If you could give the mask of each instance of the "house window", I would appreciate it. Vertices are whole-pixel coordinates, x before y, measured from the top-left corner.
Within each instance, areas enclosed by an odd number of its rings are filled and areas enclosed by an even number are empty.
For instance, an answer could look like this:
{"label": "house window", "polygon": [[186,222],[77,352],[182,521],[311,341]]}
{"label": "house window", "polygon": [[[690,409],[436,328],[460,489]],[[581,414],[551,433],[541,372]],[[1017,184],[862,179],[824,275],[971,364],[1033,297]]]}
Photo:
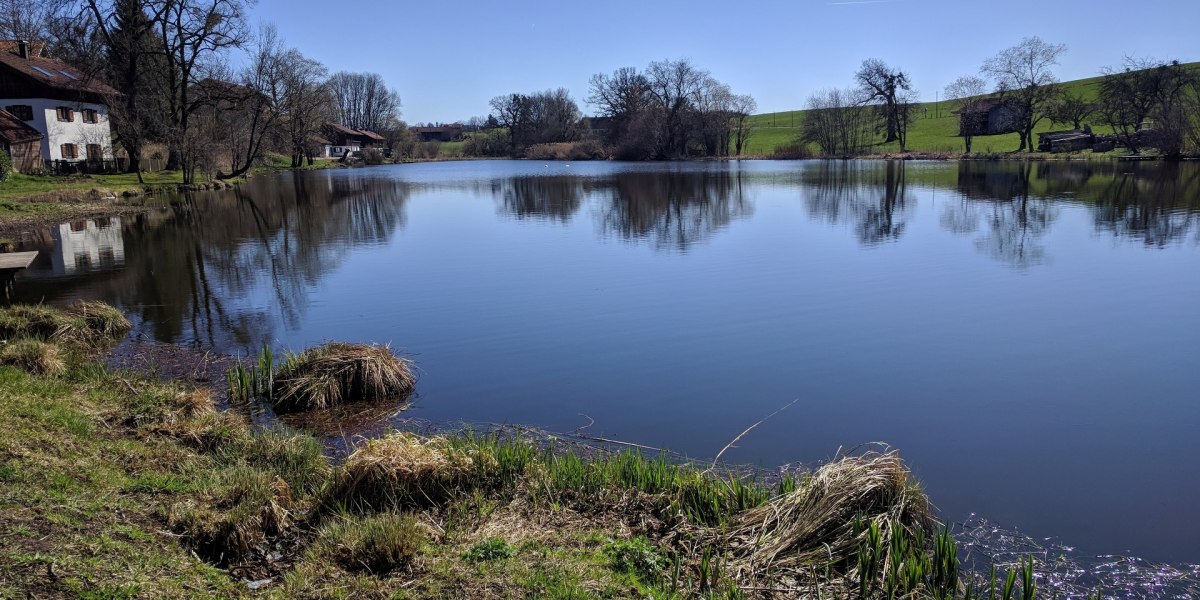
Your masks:
{"label": "house window", "polygon": [[61,122],[73,122],[73,110],[69,107],[56,107],[57,116],[57,120]]}
{"label": "house window", "polygon": [[67,160],[73,160],[78,158],[78,149],[76,145],[71,143],[61,144],[60,149],[62,159]]}
{"label": "house window", "polygon": [[12,105],[4,107],[6,108],[4,109],[18,119],[25,121],[29,121],[33,120],[33,111],[31,105]]}
{"label": "house window", "polygon": [[104,159],[101,145],[97,144],[86,144],[86,156],[88,161],[100,161]]}
{"label": "house window", "polygon": [[96,110],[90,109],[85,109],[81,111],[82,115],[83,122],[88,123],[94,124],[98,122],[98,114]]}

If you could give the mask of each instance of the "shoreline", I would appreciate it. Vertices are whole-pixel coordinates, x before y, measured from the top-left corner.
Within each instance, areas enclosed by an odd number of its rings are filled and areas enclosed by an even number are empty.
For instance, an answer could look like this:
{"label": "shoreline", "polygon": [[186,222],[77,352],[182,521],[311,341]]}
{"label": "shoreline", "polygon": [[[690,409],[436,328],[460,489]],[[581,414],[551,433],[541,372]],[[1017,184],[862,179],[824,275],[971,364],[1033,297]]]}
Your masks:
{"label": "shoreline", "polygon": [[[232,405],[218,398],[232,359],[172,344],[130,340],[127,325],[75,324],[39,338],[38,328],[23,329],[64,362],[53,372],[39,373],[36,362],[15,362],[0,346],[0,519],[18,534],[0,537],[0,597],[24,590],[52,596],[131,588],[150,595],[312,597],[331,592],[371,596],[407,590],[419,597],[471,597],[482,588],[497,596],[555,595],[686,598],[718,591],[739,598],[792,597],[801,590],[837,598],[859,586],[857,570],[841,571],[870,555],[870,530],[855,525],[862,515],[912,515],[909,546],[934,559],[939,528],[923,491],[894,451],[883,449],[836,457],[819,468],[790,469],[771,481],[737,467],[663,455],[648,446],[582,436],[560,436],[518,426],[494,431],[405,422],[347,440],[345,449],[329,447],[321,438],[345,431],[338,412],[309,415],[333,423],[325,434],[315,421],[263,422],[249,405]],[[943,543],[1002,553],[1001,573],[1036,572],[1038,592],[1091,593],[1080,580],[1079,558],[995,544],[1009,535],[982,519]],[[800,521],[830,519],[823,527],[840,533],[821,541],[817,554],[790,544],[774,554],[772,570],[761,570],[760,549],[801,523],[780,524],[769,516],[808,505],[817,494],[870,499],[829,512],[806,512]],[[412,543],[404,556],[379,563],[363,541],[382,529]],[[954,599],[985,579],[987,565],[955,563]],[[1149,581],[1169,570],[1185,586],[1198,574],[1135,560]],[[11,308],[0,308],[0,339],[18,335]],[[924,598],[941,583],[927,575],[908,597]],[[69,308],[35,310],[36,319],[59,319]],[[627,565],[630,551],[648,561],[645,571]],[[819,558],[830,543],[841,558],[828,564]],[[101,549],[88,551],[87,539],[113,539]],[[61,526],[81,511],[92,516],[71,527]],[[116,331],[127,351],[118,357],[114,344]],[[44,558],[30,563],[17,558],[35,552]],[[349,418],[369,412],[349,404]],[[790,569],[792,557],[803,557],[803,568]],[[1117,577],[1126,584],[1132,576],[1123,566]],[[1036,558],[1026,566],[1018,564],[1027,553]]]}
{"label": "shoreline", "polygon": [[[135,182],[110,184],[105,180],[122,178],[102,176],[53,180],[38,177],[39,183],[51,184],[26,194],[0,191],[0,252],[19,241],[34,230],[73,220],[111,216],[137,214],[159,206],[153,200],[168,194],[195,191],[208,191],[234,188],[256,176],[283,172],[378,166],[384,165],[345,165],[327,161],[321,164],[307,167],[272,167],[255,170],[238,179],[189,184],[159,181],[141,184]],[[817,157],[755,156],[685,159],[684,162],[799,161],[873,161],[986,162],[1018,161],[1023,162],[1165,162],[1161,157],[1131,157],[1104,155],[1025,153],[961,154],[926,152],[876,154],[852,157]],[[440,157],[428,159],[406,159],[388,165],[501,160],[536,160],[499,157]],[[159,173],[156,179],[173,178],[175,173]],[[1187,162],[1200,159],[1189,157],[1180,160]],[[93,179],[99,183],[95,186],[87,185]],[[595,162],[620,162],[605,159]],[[577,161],[541,161],[546,162],[581,162]]]}

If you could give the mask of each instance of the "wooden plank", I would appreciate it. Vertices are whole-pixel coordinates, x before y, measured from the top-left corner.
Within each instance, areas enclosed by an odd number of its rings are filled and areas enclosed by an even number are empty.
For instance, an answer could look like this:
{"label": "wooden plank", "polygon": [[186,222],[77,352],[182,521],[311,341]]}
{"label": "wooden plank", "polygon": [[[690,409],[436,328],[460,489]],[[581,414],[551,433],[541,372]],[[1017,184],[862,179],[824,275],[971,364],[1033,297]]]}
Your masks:
{"label": "wooden plank", "polygon": [[29,252],[7,253],[0,253],[0,270],[19,270],[28,268],[38,254],[37,250]]}

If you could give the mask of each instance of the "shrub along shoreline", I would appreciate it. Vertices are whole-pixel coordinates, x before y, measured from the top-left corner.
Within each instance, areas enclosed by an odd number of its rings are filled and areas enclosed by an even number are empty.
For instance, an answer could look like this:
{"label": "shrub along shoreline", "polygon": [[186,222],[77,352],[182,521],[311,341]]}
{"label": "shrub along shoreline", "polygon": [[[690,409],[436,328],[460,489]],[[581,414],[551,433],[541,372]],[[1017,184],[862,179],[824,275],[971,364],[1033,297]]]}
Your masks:
{"label": "shrub along shoreline", "polygon": [[181,597],[405,597],[900,598],[1033,598],[1037,591],[1032,564],[1014,565],[985,581],[962,572],[953,540],[937,524],[924,494],[895,452],[869,452],[841,458],[809,473],[767,484],[734,473],[630,451],[565,452],[537,438],[468,432],[428,437],[400,431],[357,442],[345,461],[335,463],[315,436],[283,427],[255,428],[236,412],[216,410],[211,391],[178,381],[160,381],[103,368],[105,345],[128,331],[128,321],[109,307],[90,302],[62,310],[39,307],[0,307],[0,348],[24,347],[12,356],[0,350],[0,572],[0,596]]}

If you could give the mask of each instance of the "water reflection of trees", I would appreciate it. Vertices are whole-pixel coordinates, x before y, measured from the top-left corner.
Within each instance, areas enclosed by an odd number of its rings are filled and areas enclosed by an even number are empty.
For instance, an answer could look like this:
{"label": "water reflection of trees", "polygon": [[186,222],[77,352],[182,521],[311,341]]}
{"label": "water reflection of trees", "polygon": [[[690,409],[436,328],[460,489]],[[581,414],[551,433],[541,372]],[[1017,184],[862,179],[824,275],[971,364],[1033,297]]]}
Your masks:
{"label": "water reflection of trees", "polygon": [[1200,239],[1200,168],[1174,163],[1164,163],[1152,173],[1142,169],[1125,170],[1113,174],[1104,185],[1094,192],[1096,205],[1095,220],[1098,228],[1118,236],[1139,239],[1147,246],[1162,247],[1185,239],[1195,232]]}
{"label": "water reflection of trees", "polygon": [[705,239],[735,220],[752,215],[753,203],[749,196],[749,183],[744,182],[742,173],[725,169],[695,171],[651,171],[623,173],[616,177],[593,182],[597,191],[607,192],[610,196],[601,203],[597,217],[602,234],[615,235],[626,240],[647,240],[659,249],[672,249],[685,252],[694,244]]}
{"label": "water reflection of trees", "polygon": [[832,224],[848,224],[854,227],[860,241],[868,246],[896,240],[903,234],[914,203],[907,186],[905,162],[901,161],[888,161],[884,163],[844,161],[822,161],[818,167],[804,174],[805,200],[809,214]]}
{"label": "water reflection of trees", "polygon": [[1150,246],[1163,246],[1186,239],[1200,228],[1200,167],[1172,163],[1056,162],[1033,163],[960,162],[958,166],[957,190],[961,201],[945,206],[941,216],[942,227],[959,234],[973,233],[986,223],[986,233],[976,244],[989,255],[1016,266],[1029,266],[1046,261],[1046,249],[1038,242],[1057,216],[1057,203],[1072,202],[1089,207],[1098,229],[1120,237],[1137,239]]}
{"label": "water reflection of trees", "polygon": [[1033,163],[980,163],[964,161],[959,163],[957,185],[961,198],[947,205],[941,216],[942,225],[955,233],[964,234],[979,231],[982,222],[982,235],[976,239],[976,247],[984,253],[1000,261],[1018,268],[1025,268],[1044,263],[1047,259],[1046,249],[1041,240],[1059,212],[1046,196],[1034,196],[1031,192],[1031,180],[1034,176]]}
{"label": "water reflection of trees", "polygon": [[[164,210],[142,214],[128,221],[123,230],[126,247],[125,269],[88,281],[84,294],[120,304],[149,327],[155,339],[169,341],[189,339],[213,348],[252,347],[271,339],[276,325],[297,326],[307,303],[307,290],[340,265],[349,251],[358,245],[384,242],[404,224],[408,189],[400,182],[325,173],[288,178],[255,180],[236,190],[188,195]],[[73,282],[46,280],[31,286],[27,293],[50,297],[82,291],[68,289]]]}
{"label": "water reflection of trees", "polygon": [[526,176],[494,180],[491,184],[491,193],[501,204],[503,211],[518,218],[541,218],[555,221],[566,222],[578,211],[585,195],[584,180],[579,177],[560,175],[553,176]]}

